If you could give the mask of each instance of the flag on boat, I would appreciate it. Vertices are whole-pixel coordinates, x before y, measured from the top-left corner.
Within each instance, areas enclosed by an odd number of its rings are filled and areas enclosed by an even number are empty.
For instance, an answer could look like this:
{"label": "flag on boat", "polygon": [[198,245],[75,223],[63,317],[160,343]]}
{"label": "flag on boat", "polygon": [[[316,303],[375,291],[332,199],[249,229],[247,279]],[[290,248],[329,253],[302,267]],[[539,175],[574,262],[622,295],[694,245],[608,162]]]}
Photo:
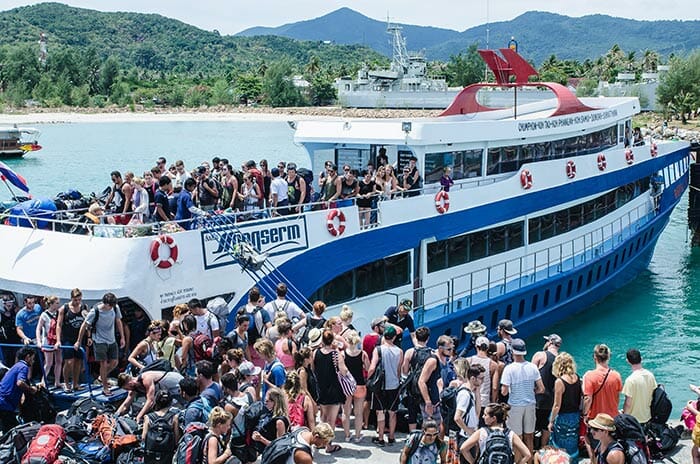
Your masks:
{"label": "flag on boat", "polygon": [[9,181],[13,185],[19,189],[27,193],[29,192],[29,188],[27,183],[25,179],[19,174],[14,171],[8,166],[4,163],[0,161],[0,180],[5,181]]}

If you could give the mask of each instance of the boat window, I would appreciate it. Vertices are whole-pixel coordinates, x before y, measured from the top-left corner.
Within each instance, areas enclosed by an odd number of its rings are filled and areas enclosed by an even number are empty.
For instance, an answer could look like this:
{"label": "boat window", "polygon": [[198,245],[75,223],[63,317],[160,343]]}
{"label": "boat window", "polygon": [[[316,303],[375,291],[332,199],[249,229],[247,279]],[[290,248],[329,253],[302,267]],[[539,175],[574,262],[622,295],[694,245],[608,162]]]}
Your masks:
{"label": "boat window", "polygon": [[456,151],[433,153],[427,153],[425,156],[425,184],[440,182],[445,167],[452,167],[452,179],[457,180],[481,176],[482,150],[462,150]]}
{"label": "boat window", "polygon": [[365,169],[367,164],[370,160],[370,149],[337,148],[336,151],[336,158],[339,169],[345,164],[349,165],[352,169],[356,169],[360,170]]}
{"label": "boat window", "polygon": [[487,171],[487,175],[497,174],[500,173],[500,165],[501,157],[500,159],[501,148],[488,148]]}
{"label": "boat window", "polygon": [[633,182],[622,186],[615,190],[583,203],[578,204],[571,207],[547,214],[532,218],[528,220],[528,243],[532,244],[575,229],[592,222],[627,204],[636,197],[646,192],[649,188],[650,177],[645,177]]}
{"label": "boat window", "polygon": [[470,234],[470,253],[472,260],[480,259],[488,256],[487,249],[488,231],[481,231]]}
{"label": "boat window", "polygon": [[524,240],[523,234],[524,224],[521,222],[517,222],[506,226],[507,232],[507,250],[511,250],[523,246],[524,244],[523,240]]}
{"label": "boat window", "polygon": [[447,245],[446,241],[438,241],[427,244],[428,273],[441,270],[447,268],[447,257],[446,255]]}
{"label": "boat window", "polygon": [[448,245],[447,254],[447,267],[452,267],[467,263],[469,260],[469,235],[463,235],[447,241]]}
{"label": "boat window", "polygon": [[347,302],[356,298],[367,296],[376,293],[384,292],[391,289],[411,283],[410,253],[406,252],[364,264],[337,277],[320,288],[310,296],[310,301],[323,300],[328,306]]}
{"label": "boat window", "polygon": [[490,230],[488,244],[489,254],[494,254],[501,253],[506,251],[506,235],[504,227],[497,227]]}

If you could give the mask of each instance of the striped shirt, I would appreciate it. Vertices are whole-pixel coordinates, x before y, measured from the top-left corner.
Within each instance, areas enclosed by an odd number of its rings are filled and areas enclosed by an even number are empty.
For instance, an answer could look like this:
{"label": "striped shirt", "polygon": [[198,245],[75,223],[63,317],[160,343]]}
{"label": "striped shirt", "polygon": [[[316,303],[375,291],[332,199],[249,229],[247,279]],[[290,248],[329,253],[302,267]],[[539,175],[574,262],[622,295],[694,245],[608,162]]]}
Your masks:
{"label": "striped shirt", "polygon": [[508,403],[512,406],[527,406],[536,404],[535,391],[535,382],[541,378],[538,368],[532,363],[527,361],[521,362],[514,362],[505,366],[501,380],[501,385],[507,385],[509,388],[509,399]]}

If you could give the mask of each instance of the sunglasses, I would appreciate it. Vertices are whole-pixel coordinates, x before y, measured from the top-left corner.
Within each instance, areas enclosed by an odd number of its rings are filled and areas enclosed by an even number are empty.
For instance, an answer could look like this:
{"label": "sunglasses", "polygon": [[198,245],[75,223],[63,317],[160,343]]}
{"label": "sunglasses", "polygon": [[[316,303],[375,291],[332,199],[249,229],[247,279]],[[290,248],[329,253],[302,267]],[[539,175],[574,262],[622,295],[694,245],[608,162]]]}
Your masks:
{"label": "sunglasses", "polygon": [[435,433],[424,433],[424,436],[429,437],[436,437],[438,436],[438,432],[433,432]]}

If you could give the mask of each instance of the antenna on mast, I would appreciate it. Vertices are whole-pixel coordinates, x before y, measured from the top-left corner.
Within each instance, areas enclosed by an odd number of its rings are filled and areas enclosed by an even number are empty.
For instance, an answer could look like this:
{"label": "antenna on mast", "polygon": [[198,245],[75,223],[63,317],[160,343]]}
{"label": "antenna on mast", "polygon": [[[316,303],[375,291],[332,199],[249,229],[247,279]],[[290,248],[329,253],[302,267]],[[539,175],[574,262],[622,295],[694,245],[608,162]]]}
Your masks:
{"label": "antenna on mast", "polygon": [[[486,0],[486,48],[488,51],[489,47],[489,32],[490,34],[489,25],[489,0]],[[488,66],[485,66],[484,73],[484,81],[488,83]]]}

